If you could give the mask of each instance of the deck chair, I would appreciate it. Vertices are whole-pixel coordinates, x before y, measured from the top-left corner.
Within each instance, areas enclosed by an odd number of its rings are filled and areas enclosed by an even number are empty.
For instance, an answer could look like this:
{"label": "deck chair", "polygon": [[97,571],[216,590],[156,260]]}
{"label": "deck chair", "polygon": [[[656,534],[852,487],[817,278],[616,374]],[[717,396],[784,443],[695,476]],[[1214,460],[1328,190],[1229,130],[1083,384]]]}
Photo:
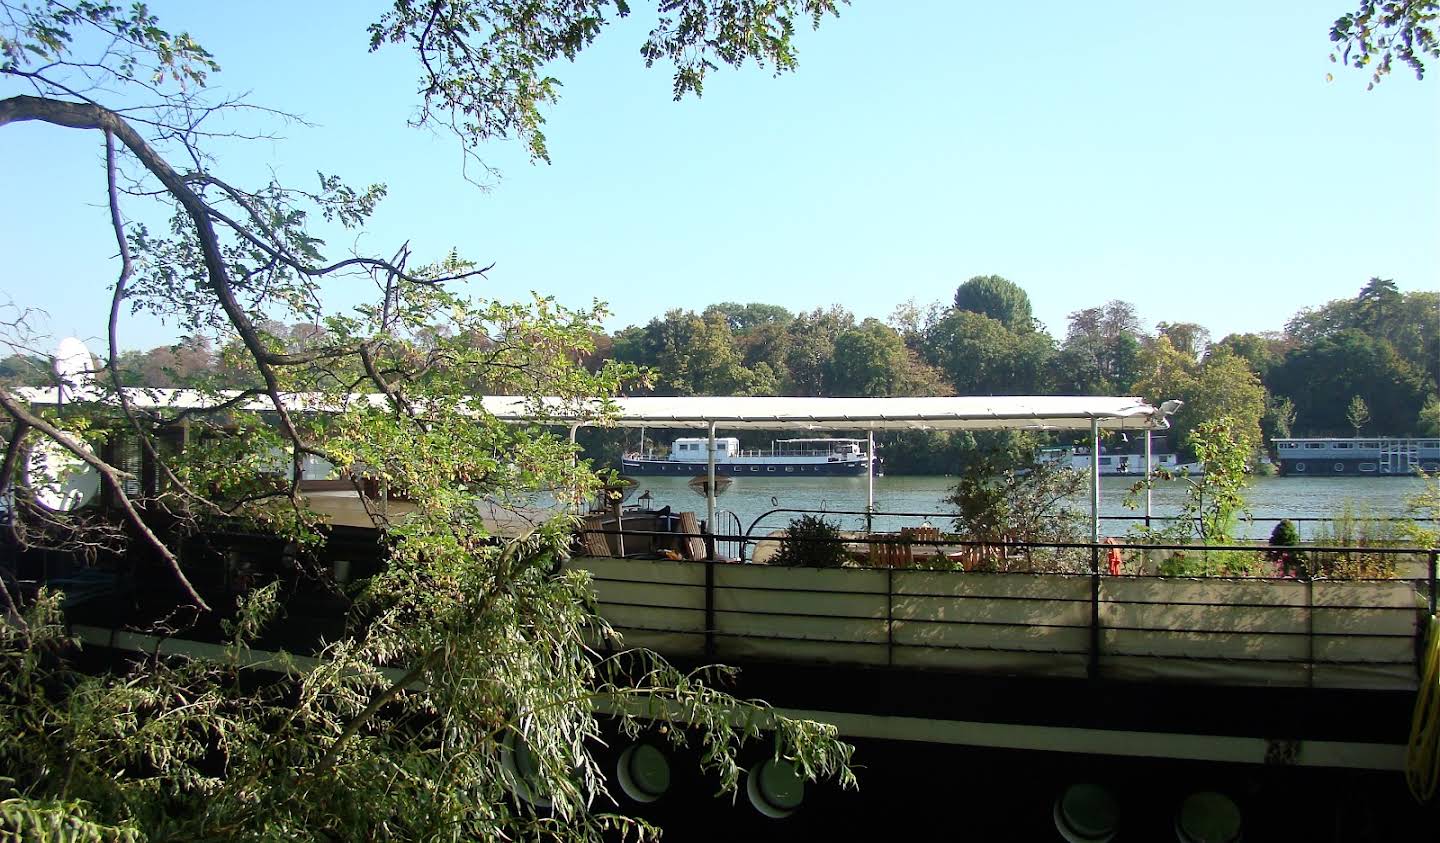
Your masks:
{"label": "deck chair", "polygon": [[679,516],[679,532],[683,534],[691,534],[681,538],[681,555],[686,559],[693,561],[701,561],[706,559],[706,551],[704,539],[695,534],[700,533],[696,515],[692,512],[681,512]]}
{"label": "deck chair", "polygon": [[593,531],[606,529],[605,516],[601,514],[585,516],[583,537],[585,555],[592,557],[614,557],[614,552],[609,543],[606,535]]}

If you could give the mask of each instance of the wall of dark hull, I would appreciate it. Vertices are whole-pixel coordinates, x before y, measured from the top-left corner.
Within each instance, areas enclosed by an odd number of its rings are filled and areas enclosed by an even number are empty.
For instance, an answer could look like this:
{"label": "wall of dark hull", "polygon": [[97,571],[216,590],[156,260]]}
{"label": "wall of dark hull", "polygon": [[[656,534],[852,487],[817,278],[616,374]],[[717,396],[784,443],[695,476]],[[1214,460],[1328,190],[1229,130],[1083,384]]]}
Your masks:
{"label": "wall of dark hull", "polygon": [[[778,461],[767,465],[755,465],[724,463],[716,463],[716,476],[731,477],[799,478],[819,476],[866,476],[865,463],[786,463]],[[626,459],[622,461],[620,473],[631,476],[705,476],[708,472],[707,464],[657,461],[639,461]]]}
{"label": "wall of dark hull", "polygon": [[1278,464],[1279,473],[1285,476],[1297,477],[1310,476],[1334,476],[1373,477],[1377,476],[1414,477],[1414,468],[1422,468],[1428,472],[1440,471],[1440,461],[1426,460],[1418,460],[1403,468],[1393,468],[1389,471],[1383,471],[1381,465],[1374,459],[1339,458],[1309,459],[1298,459],[1282,457]]}

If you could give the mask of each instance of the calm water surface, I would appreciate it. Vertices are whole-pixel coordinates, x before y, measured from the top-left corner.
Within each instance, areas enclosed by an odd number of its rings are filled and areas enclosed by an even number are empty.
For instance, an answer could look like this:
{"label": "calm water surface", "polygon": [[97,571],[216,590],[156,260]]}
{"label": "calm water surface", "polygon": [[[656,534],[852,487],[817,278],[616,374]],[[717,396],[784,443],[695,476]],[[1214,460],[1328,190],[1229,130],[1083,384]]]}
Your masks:
{"label": "calm water surface", "polygon": [[[1268,536],[1275,518],[1330,518],[1349,508],[1356,513],[1377,516],[1405,516],[1407,499],[1423,489],[1425,481],[1418,478],[1331,478],[1255,477],[1245,494],[1255,522],[1242,526],[1246,535],[1257,538]],[[718,499],[718,508],[736,514],[744,530],[761,518],[754,532],[763,533],[783,528],[796,513],[784,512],[760,517],[770,510],[781,508],[821,511],[865,510],[867,479],[834,477],[783,480],[744,477],[737,479]],[[875,477],[875,504],[879,513],[926,513],[934,526],[947,526],[949,508],[942,501],[956,478],[931,476]],[[704,519],[705,499],[688,488],[684,477],[642,477],[630,502],[647,489],[654,497],[654,506],[696,511]],[[1143,516],[1143,498],[1135,510],[1124,505],[1133,479],[1101,478],[1102,516]],[[1184,480],[1157,483],[1152,499],[1152,513],[1157,516],[1176,514],[1185,496]],[[889,531],[923,522],[923,517],[880,516],[876,516],[875,529]],[[835,514],[846,530],[863,528],[863,516]],[[1129,523],[1111,520],[1104,525],[1106,534],[1123,534]],[[1088,497],[1083,496],[1072,504],[1081,512],[1088,512]]]}

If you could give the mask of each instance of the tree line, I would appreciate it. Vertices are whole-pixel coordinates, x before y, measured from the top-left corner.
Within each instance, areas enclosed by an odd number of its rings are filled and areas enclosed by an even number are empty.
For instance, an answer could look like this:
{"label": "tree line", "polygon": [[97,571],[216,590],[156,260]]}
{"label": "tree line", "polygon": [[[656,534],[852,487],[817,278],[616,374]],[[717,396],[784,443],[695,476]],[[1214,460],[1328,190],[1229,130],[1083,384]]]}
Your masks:
{"label": "tree line", "polygon": [[[1057,340],[1034,316],[1030,297],[1018,284],[999,276],[976,276],[960,285],[950,302],[900,304],[887,320],[861,319],[839,305],[796,313],[772,304],[721,302],[696,311],[673,309],[642,324],[595,336],[595,349],[578,362],[595,371],[609,360],[644,367],[650,374],[634,394],[674,395],[916,396],[921,395],[1140,395],[1152,401],[1180,398],[1186,405],[1174,418],[1168,446],[1189,453],[1191,432],[1199,425],[1229,416],[1238,435],[1257,446],[1276,437],[1348,435],[1440,435],[1440,292],[1401,292],[1392,280],[1371,278],[1356,295],[1297,312],[1277,331],[1229,334],[1215,341],[1206,327],[1190,322],[1160,322],[1148,332],[1131,302],[1115,300],[1071,313],[1064,337]],[[204,386],[253,387],[235,340],[219,346],[203,336],[169,346],[123,352],[115,363],[128,385],[157,387]],[[900,473],[952,473],[977,449],[1020,450],[1034,441],[1006,434],[906,432],[881,435],[888,470]],[[262,327],[269,343],[300,351],[326,340],[322,327],[266,322]],[[0,376],[12,382],[43,383],[49,372],[40,359],[12,355],[0,362]],[[624,444],[616,433],[592,433],[590,454],[602,462],[615,459]],[[485,392],[495,387],[478,379],[471,388]]]}

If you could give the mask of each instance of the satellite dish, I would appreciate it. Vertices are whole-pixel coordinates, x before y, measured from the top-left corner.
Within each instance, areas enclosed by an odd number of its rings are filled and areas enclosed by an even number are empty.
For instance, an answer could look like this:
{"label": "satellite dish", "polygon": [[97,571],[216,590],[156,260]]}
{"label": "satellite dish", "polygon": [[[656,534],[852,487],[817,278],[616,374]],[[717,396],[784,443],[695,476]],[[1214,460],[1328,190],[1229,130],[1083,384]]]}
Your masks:
{"label": "satellite dish", "polygon": [[66,337],[60,341],[57,347],[53,365],[59,384],[61,400],[92,400],[96,393],[94,361],[88,349],[82,341],[74,337]]}
{"label": "satellite dish", "polygon": [[[30,448],[25,461],[25,479],[39,504],[53,511],[70,512],[92,501],[99,492],[101,483],[100,473],[75,454],[54,440],[44,437]],[[93,452],[81,443],[87,452]]]}

